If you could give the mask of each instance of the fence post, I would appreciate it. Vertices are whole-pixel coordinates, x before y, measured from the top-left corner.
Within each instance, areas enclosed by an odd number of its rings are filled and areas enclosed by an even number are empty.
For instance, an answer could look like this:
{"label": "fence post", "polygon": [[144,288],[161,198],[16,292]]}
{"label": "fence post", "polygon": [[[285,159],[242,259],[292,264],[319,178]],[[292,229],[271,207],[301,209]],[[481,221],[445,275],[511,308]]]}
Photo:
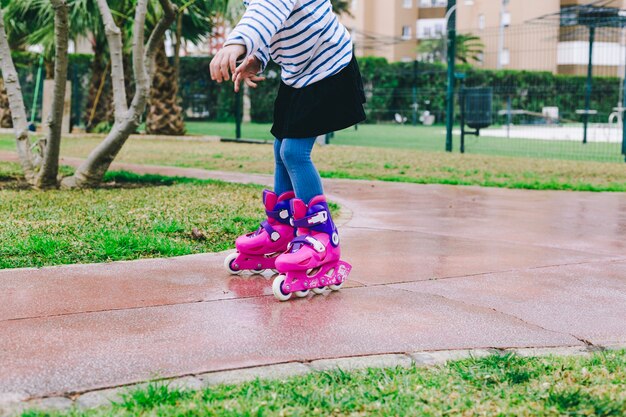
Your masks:
{"label": "fence post", "polygon": [[242,133],[241,135],[242,117],[243,117],[242,112],[243,101],[242,98],[242,92],[241,89],[239,93],[235,93],[235,111],[236,133],[236,139],[241,139]]}
{"label": "fence post", "polygon": [[623,107],[621,115],[622,123],[622,154],[625,158],[626,163],[626,111],[623,109],[626,109],[626,73],[623,80],[623,87],[624,91],[622,95],[622,107]]}
{"label": "fence post", "polygon": [[591,25],[589,28],[589,60],[588,64],[586,85],[585,94],[585,112],[583,117],[584,125],[584,133],[583,144],[588,144],[588,127],[590,111],[590,102],[592,89],[593,65],[593,50],[595,38],[595,26]]}
{"label": "fence post", "polygon": [[446,99],[447,99],[446,122],[446,152],[452,152],[453,148],[454,103],[455,79],[455,67],[456,45],[456,0],[448,0],[447,11],[448,20],[447,27],[447,77],[448,81]]}
{"label": "fence post", "polygon": [[413,118],[412,122],[413,126],[417,126],[418,122],[418,102],[417,93],[418,71],[418,62],[416,58],[413,65],[413,87],[412,91],[413,95]]}

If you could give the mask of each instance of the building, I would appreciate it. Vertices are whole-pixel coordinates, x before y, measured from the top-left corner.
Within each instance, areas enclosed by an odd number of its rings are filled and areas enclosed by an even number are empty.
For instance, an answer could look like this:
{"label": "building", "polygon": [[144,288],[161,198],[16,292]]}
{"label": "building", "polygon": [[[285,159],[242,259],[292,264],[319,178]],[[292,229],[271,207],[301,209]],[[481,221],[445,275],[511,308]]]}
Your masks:
{"label": "building", "polygon": [[[591,0],[457,0],[457,32],[463,34],[472,34],[480,37],[484,46],[483,51],[475,65],[490,68],[541,70],[558,73],[582,75],[586,73],[589,54],[589,29],[569,16],[568,7],[591,4]],[[344,24],[350,29],[354,39],[357,56],[382,56],[391,61],[411,61],[418,58],[418,45],[421,41],[445,36],[447,0],[352,0],[351,15],[342,17]],[[593,57],[595,75],[622,75],[626,58],[624,30],[615,28],[597,28]],[[607,7],[626,8],[626,0],[592,2]]]}

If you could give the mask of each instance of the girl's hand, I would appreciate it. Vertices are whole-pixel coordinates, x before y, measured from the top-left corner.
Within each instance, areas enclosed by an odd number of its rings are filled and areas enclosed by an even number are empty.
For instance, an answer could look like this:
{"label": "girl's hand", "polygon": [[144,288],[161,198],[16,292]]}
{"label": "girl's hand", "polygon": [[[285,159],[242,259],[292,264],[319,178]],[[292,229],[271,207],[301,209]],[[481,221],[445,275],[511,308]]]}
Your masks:
{"label": "girl's hand", "polygon": [[258,84],[257,83],[265,80],[265,77],[256,75],[261,71],[261,63],[257,57],[250,55],[233,73],[234,91],[239,93],[241,81],[244,81],[246,85],[252,88],[257,88]]}
{"label": "girl's hand", "polygon": [[230,75],[229,71],[234,74],[237,68],[237,59],[246,53],[246,49],[244,45],[232,44],[224,47],[215,55],[210,64],[210,72],[212,80],[219,82],[230,80]]}

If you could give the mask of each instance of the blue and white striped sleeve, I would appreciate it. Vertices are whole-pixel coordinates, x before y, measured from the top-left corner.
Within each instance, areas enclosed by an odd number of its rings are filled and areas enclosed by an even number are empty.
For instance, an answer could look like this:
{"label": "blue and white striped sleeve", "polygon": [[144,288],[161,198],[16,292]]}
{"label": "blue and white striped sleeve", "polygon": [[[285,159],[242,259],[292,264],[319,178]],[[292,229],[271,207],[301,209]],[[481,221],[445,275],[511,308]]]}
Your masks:
{"label": "blue and white striped sleeve", "polygon": [[297,0],[249,0],[244,2],[249,6],[241,20],[233,30],[224,45],[238,44],[246,46],[246,57],[253,54],[263,63],[263,69],[269,60],[269,52],[271,40],[277,32],[281,29],[293,10]]}

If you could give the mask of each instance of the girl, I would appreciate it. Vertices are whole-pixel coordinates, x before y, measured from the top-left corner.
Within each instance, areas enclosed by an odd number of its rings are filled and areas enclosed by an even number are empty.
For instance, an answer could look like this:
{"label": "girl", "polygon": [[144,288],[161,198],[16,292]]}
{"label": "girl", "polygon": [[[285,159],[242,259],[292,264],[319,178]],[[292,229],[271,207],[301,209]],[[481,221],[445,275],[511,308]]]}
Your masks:
{"label": "girl", "polygon": [[274,121],[271,131],[274,136],[275,174],[275,192],[265,191],[263,198],[268,218],[256,232],[241,237],[235,242],[238,252],[226,258],[226,268],[234,274],[247,269],[256,272],[275,268],[283,274],[274,281],[274,294],[281,300],[289,299],[291,295],[306,296],[310,290],[320,294],[328,288],[338,290],[350,271],[350,265],[340,261],[339,237],[328,208],[319,174],[310,157],[316,137],[355,125],[365,119],[363,86],[349,33],[333,12],[330,0],[244,0],[247,11],[210,64],[211,78],[219,83],[232,79],[237,93],[242,82],[253,88],[265,78],[260,75],[271,58],[281,67],[281,82],[274,108]]}

